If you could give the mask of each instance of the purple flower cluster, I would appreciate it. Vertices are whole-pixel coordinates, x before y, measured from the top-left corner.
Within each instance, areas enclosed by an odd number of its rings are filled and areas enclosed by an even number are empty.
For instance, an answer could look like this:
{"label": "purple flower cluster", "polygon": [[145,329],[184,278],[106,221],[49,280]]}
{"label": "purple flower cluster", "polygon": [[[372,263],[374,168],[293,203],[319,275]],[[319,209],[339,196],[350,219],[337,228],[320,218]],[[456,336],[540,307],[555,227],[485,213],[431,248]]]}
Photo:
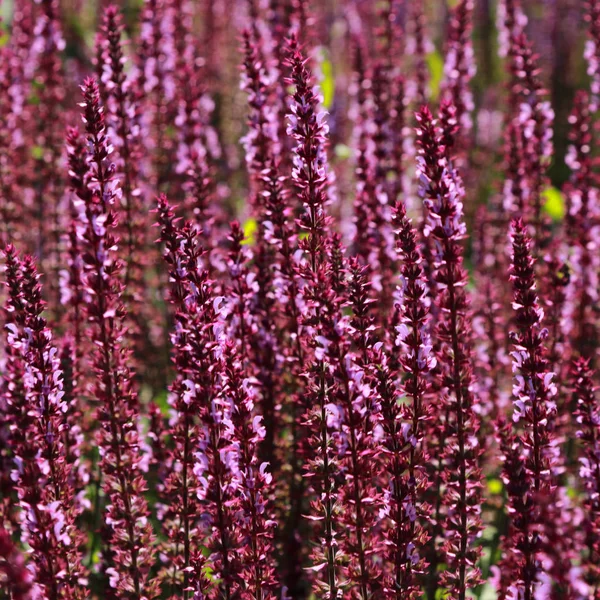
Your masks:
{"label": "purple flower cluster", "polygon": [[[597,108],[600,95],[600,3],[522,3],[517,0],[486,2],[357,2],[144,0],[143,5],[42,1],[12,3],[0,28],[0,232],[2,266],[0,365],[0,599],[15,600],[261,600],[322,598],[328,600],[600,599],[600,407],[598,400],[600,233]],[[588,36],[585,49],[569,28]]]}

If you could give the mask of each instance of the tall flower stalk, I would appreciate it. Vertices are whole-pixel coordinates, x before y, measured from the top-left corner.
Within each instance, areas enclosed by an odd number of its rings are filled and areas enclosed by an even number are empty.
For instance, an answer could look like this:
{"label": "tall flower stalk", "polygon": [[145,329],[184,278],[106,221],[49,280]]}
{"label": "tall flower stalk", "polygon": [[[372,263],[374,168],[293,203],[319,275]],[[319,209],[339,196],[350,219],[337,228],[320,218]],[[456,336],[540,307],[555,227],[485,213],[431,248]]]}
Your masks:
{"label": "tall flower stalk", "polygon": [[480,504],[481,492],[481,477],[478,460],[481,451],[477,440],[478,420],[473,408],[471,346],[468,331],[469,305],[465,290],[467,275],[463,266],[462,245],[466,230],[462,215],[464,192],[460,177],[453,167],[430,111],[424,107],[417,116],[419,127],[417,132],[419,149],[418,172],[420,179],[420,192],[429,213],[424,233],[435,241],[434,267],[435,279],[439,294],[436,301],[440,311],[436,332],[440,345],[441,386],[447,396],[447,415],[445,447],[443,453],[446,464],[443,476],[447,489],[443,500],[446,507],[443,550],[449,567],[441,576],[445,586],[461,600],[466,597],[467,590],[479,583],[479,572],[476,565],[479,553],[474,543],[481,530]]}
{"label": "tall flower stalk", "polygon": [[[330,406],[332,425],[339,430],[333,435],[339,448],[339,463],[341,472],[345,474],[345,484],[340,486],[339,501],[341,508],[339,522],[347,527],[347,536],[339,541],[340,549],[348,563],[346,569],[347,586],[354,588],[359,598],[365,599],[378,592],[380,585],[376,580],[380,578],[381,568],[373,559],[373,554],[380,544],[379,536],[372,534],[376,521],[376,512],[381,503],[374,475],[378,469],[371,470],[369,466],[379,463],[375,441],[375,433],[379,420],[379,399],[372,383],[372,364],[377,338],[366,268],[353,258],[347,268],[347,280],[344,284],[348,291],[342,291],[353,314],[347,323],[339,318],[334,327],[335,334],[327,337],[327,355],[335,366],[333,371],[334,383],[330,393],[332,402]],[[332,250],[332,266],[335,270],[336,258]]]}
{"label": "tall flower stalk", "polygon": [[[313,555],[313,568],[316,574],[324,573],[318,584],[326,598],[337,598],[339,585],[339,561],[336,537],[336,502],[337,492],[335,479],[337,467],[331,434],[332,423],[328,391],[331,384],[331,365],[326,358],[328,344],[335,333],[334,324],[339,312],[339,302],[330,286],[332,270],[327,258],[329,247],[326,229],[331,219],[326,213],[327,161],[325,151],[327,129],[324,112],[319,112],[318,99],[312,84],[312,77],[295,35],[289,41],[288,63],[291,69],[290,82],[294,87],[289,118],[288,134],[296,141],[294,168],[291,176],[298,190],[303,209],[296,226],[305,237],[297,244],[307,258],[297,267],[299,276],[304,280],[303,297],[308,309],[302,320],[305,331],[302,342],[311,361],[306,373],[307,381],[304,410],[312,433],[308,443],[318,449],[314,458],[309,459],[307,469],[316,497],[311,503],[310,517],[316,525],[322,523],[323,548],[315,548]],[[312,329],[315,336],[306,334]]]}
{"label": "tall flower stalk", "polygon": [[474,107],[473,96],[469,86],[476,70],[471,39],[474,4],[472,0],[461,0],[454,9],[452,14],[448,32],[446,59],[444,65],[444,82],[441,94],[443,99],[448,100],[456,107],[456,117],[461,126],[461,135],[468,135],[472,127],[471,113]]}
{"label": "tall flower stalk", "polygon": [[196,323],[186,309],[187,287],[187,264],[194,256],[185,255],[182,246],[183,238],[177,228],[174,214],[165,197],[159,199],[158,210],[161,239],[165,246],[164,259],[169,267],[170,283],[170,300],[177,310],[175,317],[175,330],[171,337],[173,348],[173,359],[179,372],[177,378],[171,385],[171,406],[173,415],[169,431],[172,441],[172,449],[165,465],[169,470],[161,490],[161,500],[165,503],[160,512],[167,541],[163,550],[165,556],[161,577],[166,588],[173,597],[178,592],[186,599],[195,588],[202,574],[189,571],[194,557],[194,547],[203,538],[198,524],[200,513],[199,483],[194,472],[195,459],[194,454],[199,441],[199,431],[195,416],[198,410],[197,404],[191,400],[186,372],[193,367],[189,349],[190,330]]}
{"label": "tall flower stalk", "polygon": [[276,373],[281,371],[281,354],[279,348],[281,341],[281,332],[277,330],[276,317],[281,308],[273,292],[278,274],[279,254],[274,246],[268,242],[269,233],[266,228],[269,218],[266,204],[268,181],[263,174],[273,167],[272,162],[280,153],[280,146],[277,137],[277,117],[272,88],[265,57],[264,44],[260,44],[259,33],[260,20],[256,17],[253,27],[253,38],[248,31],[244,31],[244,77],[243,84],[248,94],[248,101],[251,111],[249,117],[249,131],[245,138],[246,160],[252,179],[251,203],[253,216],[257,223],[253,276],[256,280],[255,300],[257,317],[256,332],[252,337],[253,352],[258,369],[266,431],[265,439],[262,445],[264,458],[274,466],[279,462],[275,456],[276,440],[281,424],[276,411],[276,399],[280,393]]}
{"label": "tall flower stalk", "polygon": [[262,415],[256,414],[255,407],[256,392],[252,388],[251,378],[245,377],[242,365],[233,345],[229,344],[224,350],[225,397],[231,402],[231,421],[234,429],[233,438],[233,449],[236,454],[234,480],[237,490],[241,534],[242,558],[241,577],[246,583],[247,597],[274,600],[277,580],[274,560],[273,529],[275,525],[272,500],[273,482],[268,463],[259,461],[259,445],[266,433]]}
{"label": "tall flower stalk", "polygon": [[[34,112],[32,121],[35,127],[33,135],[35,142],[41,150],[36,156],[34,170],[38,178],[33,189],[35,200],[32,215],[37,223],[38,231],[35,253],[44,271],[51,275],[46,283],[52,296],[58,292],[58,268],[61,236],[63,225],[60,205],[65,183],[62,166],[62,137],[64,128],[65,106],[66,97],[61,53],[66,46],[61,29],[60,10],[57,0],[41,0],[40,5],[42,14],[38,17],[35,28],[36,38],[32,54],[37,61],[34,80],[39,91],[40,101],[38,110]],[[61,310],[60,303],[57,303],[57,310]]]}
{"label": "tall flower stalk", "polygon": [[[199,260],[203,251],[198,242],[198,233],[189,221],[180,228],[175,224],[173,212],[164,197],[159,200],[161,238],[166,245],[165,260],[169,266],[172,286],[171,298],[178,309],[178,327],[174,336],[175,362],[179,375],[174,384],[176,417],[174,431],[176,444],[171,463],[173,471],[165,491],[175,499],[179,523],[167,523],[173,563],[183,574],[185,589],[192,591],[202,585],[206,577],[204,571],[189,568],[204,558],[195,540],[202,540],[208,551],[206,564],[220,575],[219,593],[228,600],[237,596],[241,585],[241,570],[239,533],[235,528],[235,455],[232,449],[231,405],[223,395],[223,379],[222,346],[225,327],[223,299],[215,294],[213,284],[206,269],[201,269]],[[178,541],[184,548],[183,562],[177,552]],[[196,498],[189,500],[190,493],[194,493]]]}
{"label": "tall flower stalk", "polygon": [[509,432],[504,436],[504,474],[510,501],[510,528],[505,542],[508,552],[499,569],[505,593],[519,594],[528,599],[534,598],[537,590],[546,589],[542,552],[549,532],[542,527],[545,503],[552,501],[555,485],[552,479],[553,458],[552,429],[555,407],[552,398],[556,392],[552,373],[548,369],[543,342],[547,332],[541,327],[542,311],[539,306],[535,285],[534,264],[526,227],[520,219],[512,223],[512,253],[511,276],[514,291],[513,306],[515,311],[517,331],[513,335],[513,369],[516,375],[514,386],[513,433]]}
{"label": "tall flower stalk", "polygon": [[154,539],[148,518],[149,512],[144,493],[146,488],[138,427],[138,402],[128,361],[129,349],[123,344],[125,311],[122,303],[123,287],[120,277],[123,262],[114,255],[118,242],[113,232],[116,226],[116,205],[120,192],[114,175],[115,169],[109,159],[112,148],[107,137],[103,109],[100,104],[98,84],[92,79],[87,79],[83,86],[83,119],[89,150],[86,160],[89,167],[87,188],[80,196],[76,204],[79,213],[78,234],[81,243],[84,265],[83,282],[90,299],[86,307],[89,337],[94,345],[92,364],[97,378],[92,390],[97,403],[96,418],[100,425],[98,433],[104,489],[107,497],[106,518],[109,529],[111,563],[107,569],[111,587],[127,598],[155,597],[157,583],[149,579]]}
{"label": "tall flower stalk", "polygon": [[62,376],[57,349],[52,342],[52,335],[41,315],[44,308],[38,274],[31,257],[19,258],[13,246],[9,245],[5,248],[6,266],[6,283],[9,290],[9,298],[5,308],[10,320],[7,326],[7,342],[14,350],[8,366],[13,378],[7,385],[11,437],[15,467],[13,473],[19,504],[23,518],[23,535],[33,552],[35,591],[51,599],[85,597],[86,574],[82,564],[82,536],[74,522],[79,514],[72,485],[71,466],[67,459],[63,438],[66,423]]}
{"label": "tall flower stalk", "polygon": [[124,55],[122,39],[123,29],[122,19],[116,6],[110,5],[104,13],[102,29],[104,58],[102,78],[107,88],[107,102],[108,120],[112,127],[114,142],[118,158],[116,163],[121,184],[121,201],[123,212],[121,231],[122,246],[127,249],[124,276],[124,283],[127,295],[135,301],[137,306],[143,295],[142,265],[140,263],[142,251],[144,247],[144,229],[139,221],[143,218],[140,203],[141,190],[138,186],[139,170],[139,129],[133,103],[132,83],[126,73],[126,59]]}
{"label": "tall flower stalk", "polygon": [[572,371],[573,393],[576,404],[575,409],[575,417],[577,424],[577,433],[580,443],[580,475],[585,494],[584,505],[586,514],[583,522],[586,550],[583,562],[585,577],[590,589],[590,597],[596,599],[600,597],[600,590],[598,560],[600,552],[600,436],[598,432],[598,423],[600,416],[598,401],[596,395],[597,389],[593,382],[594,373],[585,359],[579,359],[574,363]]}
{"label": "tall flower stalk", "polygon": [[597,326],[591,313],[592,308],[598,297],[598,281],[599,266],[595,250],[600,240],[600,232],[598,220],[600,214],[597,190],[593,184],[594,180],[593,158],[592,154],[595,138],[590,107],[590,95],[580,90],[575,97],[573,110],[569,119],[571,130],[569,135],[571,143],[568,149],[565,161],[571,170],[571,176],[567,188],[569,203],[566,219],[566,231],[571,252],[569,263],[572,274],[571,280],[572,284],[567,291],[566,314],[566,329],[575,339],[575,350],[580,356],[593,360],[592,341],[596,338]]}
{"label": "tall flower stalk", "polygon": [[[431,386],[428,380],[429,373],[436,365],[428,331],[429,309],[426,284],[422,268],[422,259],[418,249],[416,232],[407,216],[403,204],[398,204],[393,218],[396,235],[396,249],[402,262],[401,280],[397,290],[397,309],[400,315],[396,341],[397,347],[392,362],[382,355],[378,373],[378,387],[387,455],[384,463],[389,481],[388,491],[384,497],[385,512],[392,523],[385,534],[388,543],[387,560],[393,565],[386,591],[398,598],[415,598],[420,592],[418,577],[424,567],[423,548],[427,535],[421,523],[427,509],[421,499],[428,486],[424,467],[427,455],[423,442],[430,410],[426,400]],[[398,362],[407,377],[399,390],[395,385],[393,366]],[[400,405],[397,398],[402,391],[411,399],[408,404]]]}
{"label": "tall flower stalk", "polygon": [[542,193],[546,178],[546,171],[551,160],[553,151],[552,141],[554,114],[549,102],[543,98],[546,92],[539,76],[538,57],[534,53],[531,42],[525,32],[527,20],[518,0],[504,0],[498,4],[498,17],[500,33],[500,51],[509,58],[508,68],[511,76],[511,83],[509,103],[511,107],[510,119],[522,151],[522,159],[524,163],[522,189],[525,193],[523,200],[524,219],[532,229],[536,252],[545,244],[547,226],[542,211]]}

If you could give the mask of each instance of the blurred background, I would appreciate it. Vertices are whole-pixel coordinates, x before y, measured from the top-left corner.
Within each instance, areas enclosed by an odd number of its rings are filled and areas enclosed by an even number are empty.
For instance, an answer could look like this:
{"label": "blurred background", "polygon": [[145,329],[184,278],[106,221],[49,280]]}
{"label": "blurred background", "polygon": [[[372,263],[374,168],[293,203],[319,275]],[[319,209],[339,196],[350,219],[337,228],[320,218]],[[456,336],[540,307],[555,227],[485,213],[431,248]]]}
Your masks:
{"label": "blurred background", "polygon": [[[233,203],[244,197],[245,183],[242,149],[239,141],[245,130],[246,96],[239,88],[241,53],[240,32],[248,23],[253,10],[269,10],[269,5],[284,4],[273,0],[195,0],[194,30],[206,63],[206,85],[215,102],[213,120],[225,150],[223,170]],[[337,169],[344,170],[344,162],[350,158],[349,90],[352,77],[352,61],[351,34],[358,29],[372,48],[380,25],[379,12],[384,3],[371,0],[314,0],[303,2],[309,22],[306,44],[318,67],[325,108],[330,112],[331,158]],[[583,55],[585,42],[584,3],[580,0],[528,0],[523,7],[529,18],[527,29],[539,58],[542,78],[555,112],[554,136],[555,154],[549,173],[552,184],[558,190],[570,175],[564,161],[567,141],[567,121],[575,90],[588,85]],[[470,198],[477,204],[485,200],[498,173],[494,166],[502,161],[502,111],[506,98],[506,71],[497,51],[496,4],[495,0],[476,0],[473,35],[477,72],[472,82],[475,102],[472,164],[479,176],[471,179]],[[63,58],[67,72],[80,72],[81,78],[93,70],[94,37],[101,14],[108,2],[85,0],[60,0],[60,7],[65,43]],[[443,74],[444,41],[449,12],[456,3],[452,0],[425,0],[430,101],[435,102]],[[122,0],[116,2],[123,10],[128,38],[137,39],[143,0]],[[23,7],[29,0],[0,0],[3,33],[0,44],[7,43],[15,10]],[[406,12],[410,3],[396,2],[398,19],[403,22],[396,35],[401,38],[401,28],[410,29]],[[550,206],[555,218],[561,213],[560,206]],[[402,59],[398,57],[398,67],[402,70]],[[561,202],[555,193],[553,203]]]}

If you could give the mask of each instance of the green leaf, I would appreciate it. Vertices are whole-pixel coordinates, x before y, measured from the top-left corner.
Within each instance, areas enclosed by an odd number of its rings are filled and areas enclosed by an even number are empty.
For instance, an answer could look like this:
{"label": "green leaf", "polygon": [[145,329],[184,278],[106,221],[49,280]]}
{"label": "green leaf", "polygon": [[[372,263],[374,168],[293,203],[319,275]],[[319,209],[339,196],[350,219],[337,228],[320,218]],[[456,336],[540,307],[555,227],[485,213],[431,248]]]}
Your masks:
{"label": "green leaf", "polygon": [[31,147],[31,156],[36,160],[40,160],[42,159],[44,154],[44,149],[40,146],[36,145]]}
{"label": "green leaf", "polygon": [[323,98],[322,104],[325,109],[328,109],[332,106],[335,93],[335,82],[333,74],[333,69],[331,61],[327,57],[324,50],[321,54],[320,70],[322,77],[320,84],[320,88]]}
{"label": "green leaf", "polygon": [[440,53],[436,50],[435,50],[427,54],[426,59],[430,75],[430,80],[429,84],[430,88],[431,99],[435,101],[438,97],[440,92],[440,87],[443,75],[444,63]]}
{"label": "green leaf", "polygon": [[334,149],[334,152],[337,157],[342,160],[345,160],[350,158],[352,154],[352,151],[350,147],[344,144],[337,144]]}
{"label": "green leaf", "polygon": [[541,196],[544,201],[543,209],[553,220],[558,221],[562,220],[564,218],[566,211],[564,197],[560,190],[554,187],[550,186],[542,191]]}
{"label": "green leaf", "polygon": [[493,478],[488,480],[487,484],[488,490],[491,495],[500,495],[503,490],[503,484],[501,480],[496,478]]}
{"label": "green leaf", "polygon": [[491,541],[495,539],[498,533],[498,528],[492,525],[488,525],[490,526],[485,527],[481,534],[481,538],[482,540]]}
{"label": "green leaf", "polygon": [[100,556],[99,549],[97,548],[92,551],[87,560],[87,564],[89,565],[93,565],[94,566],[99,564],[100,560]]}
{"label": "green leaf", "polygon": [[256,242],[256,234],[258,227],[256,219],[252,218],[248,218],[243,225],[243,231],[245,238],[242,242],[243,245],[254,245]]}
{"label": "green leaf", "polygon": [[572,500],[573,500],[577,499],[579,495],[577,489],[571,486],[567,486],[567,496]]}
{"label": "green leaf", "polygon": [[496,600],[497,596],[495,591],[492,585],[486,582],[483,587],[479,596],[480,600]]}
{"label": "green leaf", "polygon": [[166,390],[157,394],[154,400],[156,404],[160,410],[162,415],[166,417],[170,416],[170,406],[168,402],[168,394]]}
{"label": "green leaf", "polygon": [[178,132],[177,128],[171,125],[167,125],[164,130],[166,135],[169,139],[175,139],[178,134]]}

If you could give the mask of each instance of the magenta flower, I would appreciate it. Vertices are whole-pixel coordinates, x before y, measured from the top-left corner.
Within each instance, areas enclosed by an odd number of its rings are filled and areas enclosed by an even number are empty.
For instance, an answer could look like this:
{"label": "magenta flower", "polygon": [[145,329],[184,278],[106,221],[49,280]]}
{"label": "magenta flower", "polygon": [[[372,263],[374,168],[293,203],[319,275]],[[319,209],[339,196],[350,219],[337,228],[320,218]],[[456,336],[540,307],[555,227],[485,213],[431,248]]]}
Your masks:
{"label": "magenta flower", "polygon": [[439,135],[430,111],[424,107],[417,116],[419,127],[417,132],[419,148],[418,172],[420,180],[420,192],[428,211],[428,219],[423,232],[433,238],[436,250],[433,259],[434,275],[438,293],[436,301],[439,311],[436,334],[441,346],[439,353],[441,382],[447,419],[443,455],[445,465],[443,480],[447,487],[443,501],[446,511],[444,523],[444,554],[451,568],[443,573],[443,581],[458,598],[465,598],[466,590],[480,582],[477,566],[478,551],[474,543],[481,529],[480,511],[481,477],[478,462],[481,451],[477,437],[478,421],[474,408],[471,379],[472,375],[471,344],[468,331],[469,305],[465,290],[467,275],[462,265],[463,261],[461,243],[467,233],[462,214],[464,193],[460,178],[449,159],[443,136]]}
{"label": "magenta flower", "polygon": [[6,530],[0,529],[0,570],[3,574],[2,581],[6,588],[5,588],[14,600],[30,600],[33,596],[32,590],[33,586],[31,573],[26,568],[23,557],[15,546]]}
{"label": "magenta flower", "polygon": [[300,0],[94,2],[7,2],[0,27],[0,246],[4,249],[0,355],[0,597],[29,599],[186,600],[433,600],[493,595],[505,600],[599,600],[598,362],[600,341],[600,215],[597,171],[600,83],[600,1],[572,2],[378,0],[323,2]]}
{"label": "magenta flower", "polygon": [[[379,394],[381,398],[382,426],[385,433],[384,443],[387,453],[384,464],[389,482],[384,498],[384,510],[392,525],[385,533],[388,546],[387,559],[394,566],[386,589],[398,597],[416,597],[420,589],[416,579],[423,569],[423,548],[427,535],[422,525],[426,509],[421,499],[428,486],[425,469],[427,457],[423,442],[430,411],[426,401],[431,385],[426,377],[437,364],[428,330],[429,310],[426,285],[422,268],[422,259],[417,248],[415,231],[406,215],[403,205],[399,204],[394,215],[397,251],[402,261],[401,283],[397,291],[397,306],[401,321],[396,327],[396,344],[398,349],[393,352],[393,362],[382,357],[382,364],[378,368]],[[397,389],[390,366],[397,361],[407,376],[401,390]],[[402,390],[411,399],[409,404],[399,405],[398,398]]]}
{"label": "magenta flower", "polygon": [[583,563],[585,578],[591,589],[596,588],[595,595],[597,595],[598,563],[597,557],[600,551],[600,438],[598,434],[598,424],[600,416],[596,394],[597,390],[593,383],[593,373],[590,369],[585,359],[580,359],[574,364],[572,374],[574,397],[576,404],[575,417],[578,429],[577,434],[581,444],[580,455],[580,477],[585,493],[584,505],[585,509],[585,515],[583,523],[586,549],[584,555]]}
{"label": "magenta flower", "polygon": [[32,259],[28,255],[21,261],[13,246],[8,245],[5,250],[6,262],[6,284],[9,290],[9,297],[5,309],[7,316],[7,341],[12,350],[9,356],[6,385],[10,435],[14,466],[12,474],[22,520],[21,527],[22,538],[31,549],[36,594],[42,594],[49,598],[83,598],[86,572],[82,564],[82,535],[75,522],[81,511],[75,501],[71,468],[64,442],[64,432],[67,426],[62,376],[57,348],[53,345],[51,333],[41,315],[44,308],[38,274]]}
{"label": "magenta flower", "polygon": [[122,285],[119,275],[123,263],[114,255],[118,242],[113,233],[116,223],[115,205],[120,195],[114,164],[109,162],[112,147],[107,136],[103,109],[100,105],[98,84],[92,79],[87,79],[82,88],[84,101],[82,105],[89,154],[85,158],[89,171],[84,177],[85,186],[76,191],[79,197],[76,204],[79,220],[77,231],[84,263],[83,277],[84,289],[91,299],[86,305],[88,335],[94,346],[92,362],[96,377],[93,393],[98,402],[96,418],[100,425],[98,432],[98,445],[102,449],[101,462],[104,475],[103,485],[108,499],[106,514],[112,559],[112,564],[106,571],[110,579],[110,586],[130,598],[154,597],[157,583],[149,578],[149,570],[153,560],[152,548],[154,539],[148,519],[148,506],[143,494],[146,487],[143,475],[143,463],[139,436],[137,397],[132,384],[132,374],[128,363],[129,351],[123,344],[125,311],[122,302]]}
{"label": "magenta flower", "polygon": [[513,305],[516,315],[517,332],[513,334],[513,370],[515,374],[513,389],[513,422],[512,433],[509,427],[503,437],[504,465],[504,479],[510,499],[509,512],[511,518],[509,532],[505,541],[507,553],[500,567],[500,576],[503,593],[533,598],[536,591],[546,589],[549,572],[544,568],[542,552],[550,532],[544,527],[544,512],[546,503],[553,501],[556,485],[553,477],[554,455],[552,430],[556,409],[553,399],[556,389],[553,379],[554,374],[548,370],[543,343],[548,332],[541,327],[542,310],[539,306],[535,287],[534,264],[525,227],[521,220],[514,220],[512,227],[513,255],[511,269],[511,278],[514,290]]}

